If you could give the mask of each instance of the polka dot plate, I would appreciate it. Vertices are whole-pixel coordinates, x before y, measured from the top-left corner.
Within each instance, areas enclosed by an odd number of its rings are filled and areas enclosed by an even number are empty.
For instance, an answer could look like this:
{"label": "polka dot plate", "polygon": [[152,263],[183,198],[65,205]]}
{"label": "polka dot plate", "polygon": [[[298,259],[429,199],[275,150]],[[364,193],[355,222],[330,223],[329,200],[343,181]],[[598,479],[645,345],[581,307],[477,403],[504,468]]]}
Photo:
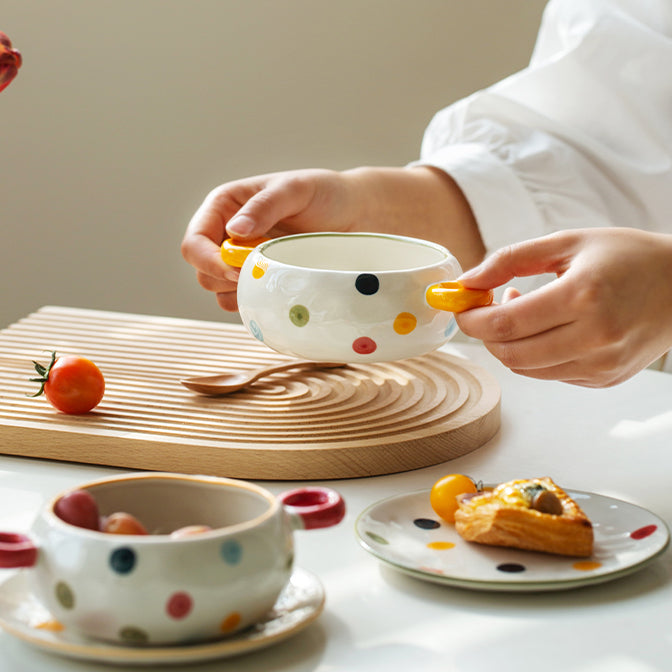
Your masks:
{"label": "polka dot plate", "polygon": [[266,619],[252,627],[221,640],[173,646],[135,647],[97,641],[59,627],[50,614],[30,592],[28,575],[24,572],[18,572],[0,585],[0,627],[10,634],[46,652],[71,658],[124,666],[167,665],[189,664],[236,656],[270,646],[296,634],[315,620],[323,610],[325,599],[324,589],[318,578],[309,572],[297,568]]}
{"label": "polka dot plate", "polygon": [[594,524],[594,554],[587,560],[471,543],[462,539],[452,525],[441,520],[433,511],[429,502],[430,489],[387,498],[362,511],[356,522],[356,533],[362,546],[381,561],[416,578],[441,584],[478,590],[501,591],[542,591],[567,589],[604,582],[624,576],[640,569],[664,552],[669,543],[670,533],[664,521],[652,513],[633,504],[597,494],[573,491],[568,491]]}

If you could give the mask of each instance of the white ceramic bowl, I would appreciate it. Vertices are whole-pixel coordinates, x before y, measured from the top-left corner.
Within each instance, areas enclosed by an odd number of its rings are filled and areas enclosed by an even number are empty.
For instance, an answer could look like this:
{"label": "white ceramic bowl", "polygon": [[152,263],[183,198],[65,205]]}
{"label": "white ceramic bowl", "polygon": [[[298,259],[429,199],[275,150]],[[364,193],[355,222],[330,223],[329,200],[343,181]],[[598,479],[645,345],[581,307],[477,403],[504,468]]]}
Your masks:
{"label": "white ceramic bowl", "polygon": [[[0,532],[0,566],[30,568],[35,593],[58,622],[90,636],[127,645],[182,643],[219,638],[257,623],[272,607],[291,574],[293,563],[293,529],[332,526],[342,519],[345,509],[341,496],[326,488],[297,488],[277,498],[264,489],[248,482],[219,478],[161,473],[137,473],[90,482],[79,487],[93,494],[102,516],[118,511],[128,512],[141,520],[151,534],[142,536],[118,535],[89,530],[66,523],[53,512],[58,495],[41,511],[30,535]],[[194,524],[207,525],[213,530],[180,539],[170,538],[173,530]]]}
{"label": "white ceramic bowl", "polygon": [[[294,235],[262,242],[249,252],[241,268],[237,296],[241,318],[250,333],[274,350],[301,358],[322,361],[365,362],[398,360],[431,352],[448,341],[457,330],[453,312],[492,302],[492,293],[466,289],[454,281],[462,273],[457,260],[442,246],[421,239],[372,233],[316,233]],[[223,259],[234,266],[241,246],[231,248],[228,240],[223,247]]]}

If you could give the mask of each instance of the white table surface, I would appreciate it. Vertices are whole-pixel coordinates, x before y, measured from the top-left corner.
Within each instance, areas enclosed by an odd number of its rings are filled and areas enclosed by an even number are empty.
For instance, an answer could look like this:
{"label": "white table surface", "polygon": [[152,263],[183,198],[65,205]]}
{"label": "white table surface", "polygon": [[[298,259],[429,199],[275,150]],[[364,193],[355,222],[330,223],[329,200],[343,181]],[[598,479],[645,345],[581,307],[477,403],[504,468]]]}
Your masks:
{"label": "white table surface", "polygon": [[[463,457],[438,466],[390,476],[328,482],[345,496],[348,508],[347,519],[336,528],[295,533],[297,565],[318,575],[326,589],[327,601],[323,614],[305,630],[273,647],[236,658],[169,668],[176,671],[297,672],[520,672],[528,668],[546,672],[667,672],[672,669],[672,556],[670,550],[638,573],[604,584],[565,591],[538,593],[491,593],[437,585],[411,578],[381,564],[358,544],[353,530],[356,517],[367,506],[388,496],[430,487],[444,473],[467,473],[487,483],[547,474],[566,488],[595,492],[630,501],[654,512],[672,526],[672,375],[646,370],[621,386],[604,390],[590,390],[552,382],[541,382],[517,376],[506,370],[479,345],[460,344],[445,349],[468,358],[494,373],[502,388],[502,420],[500,432],[483,447]],[[0,529],[26,531],[44,501],[57,492],[95,477],[114,474],[121,470],[0,456]],[[46,654],[0,631],[0,672],[87,671],[112,670],[108,665],[71,660]],[[297,483],[263,482],[275,494]],[[15,571],[2,570],[1,580]]]}

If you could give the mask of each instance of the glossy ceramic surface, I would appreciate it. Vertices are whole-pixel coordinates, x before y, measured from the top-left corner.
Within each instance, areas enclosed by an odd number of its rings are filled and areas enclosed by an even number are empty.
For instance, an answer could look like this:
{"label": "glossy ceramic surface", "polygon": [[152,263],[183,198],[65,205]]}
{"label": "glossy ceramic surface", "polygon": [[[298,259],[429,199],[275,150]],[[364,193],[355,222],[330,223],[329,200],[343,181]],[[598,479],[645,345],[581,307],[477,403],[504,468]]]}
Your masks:
{"label": "glossy ceramic surface", "polygon": [[364,548],[386,564],[420,579],[441,584],[479,590],[508,591],[534,591],[561,590],[599,583],[618,578],[640,569],[664,552],[669,543],[669,531],[664,521],[651,512],[630,503],[592,493],[568,491],[592,521],[595,535],[594,553],[590,559],[578,559],[470,543],[461,538],[453,526],[440,519],[431,508],[429,501],[430,489],[385,499],[367,508],[358,518],[356,525],[357,536]]}
{"label": "glossy ceramic surface", "polygon": [[[285,505],[264,489],[247,482],[220,478],[154,473],[139,473],[100,480],[80,486],[95,497],[102,517],[119,510],[130,513],[143,522],[150,535],[108,534],[73,526],[60,520],[52,511],[59,494],[38,516],[31,535],[38,555],[34,566],[26,565],[33,591],[57,621],[88,636],[129,645],[181,643],[220,638],[242,630],[264,619],[292,574],[294,529],[336,525],[345,511],[341,496],[328,489],[305,489],[286,492]],[[207,525],[212,530],[180,539],[170,538],[171,531],[191,525]],[[3,562],[11,551],[1,548]]]}
{"label": "glossy ceramic surface", "polygon": [[268,647],[298,633],[315,620],[323,610],[325,597],[323,588],[317,577],[297,567],[271,610],[261,620],[245,630],[223,639],[204,643],[169,646],[137,647],[102,642],[89,638],[70,628],[63,628],[44,607],[32,593],[25,572],[14,576],[0,586],[0,626],[10,634],[45,652],[75,659],[103,662],[112,665],[142,665],[163,666],[195,663],[240,655]]}
{"label": "glossy ceramic surface", "polygon": [[311,360],[352,362],[390,361],[428,353],[448,341],[457,330],[452,312],[431,308],[426,299],[427,289],[438,283],[454,280],[461,272],[458,262],[444,247],[422,240],[378,234],[348,234],[324,233],[288,236],[260,243],[248,256],[241,269],[238,287],[238,302],[241,318],[252,335],[276,351]]}

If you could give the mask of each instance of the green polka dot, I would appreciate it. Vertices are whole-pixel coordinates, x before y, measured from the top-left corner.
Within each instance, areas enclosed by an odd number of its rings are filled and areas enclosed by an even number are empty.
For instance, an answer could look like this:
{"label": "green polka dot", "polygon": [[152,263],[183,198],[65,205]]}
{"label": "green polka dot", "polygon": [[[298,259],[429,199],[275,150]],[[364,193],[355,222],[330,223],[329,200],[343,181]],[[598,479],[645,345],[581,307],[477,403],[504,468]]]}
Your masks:
{"label": "green polka dot", "polygon": [[375,542],[379,544],[385,545],[389,545],[389,541],[383,537],[375,533],[370,531],[366,531],[366,535]]}
{"label": "green polka dot", "polygon": [[63,608],[68,609],[73,609],[75,605],[75,598],[74,593],[67,583],[60,581],[55,585],[55,591],[56,599]]}
{"label": "green polka dot", "polygon": [[308,309],[302,305],[295,305],[290,309],[289,313],[289,317],[292,323],[298,327],[302,327],[306,325],[309,321],[310,317]]}
{"label": "green polka dot", "polygon": [[126,626],[121,628],[118,635],[120,640],[125,643],[134,645],[145,644],[149,641],[149,637],[145,631],[134,626]]}

